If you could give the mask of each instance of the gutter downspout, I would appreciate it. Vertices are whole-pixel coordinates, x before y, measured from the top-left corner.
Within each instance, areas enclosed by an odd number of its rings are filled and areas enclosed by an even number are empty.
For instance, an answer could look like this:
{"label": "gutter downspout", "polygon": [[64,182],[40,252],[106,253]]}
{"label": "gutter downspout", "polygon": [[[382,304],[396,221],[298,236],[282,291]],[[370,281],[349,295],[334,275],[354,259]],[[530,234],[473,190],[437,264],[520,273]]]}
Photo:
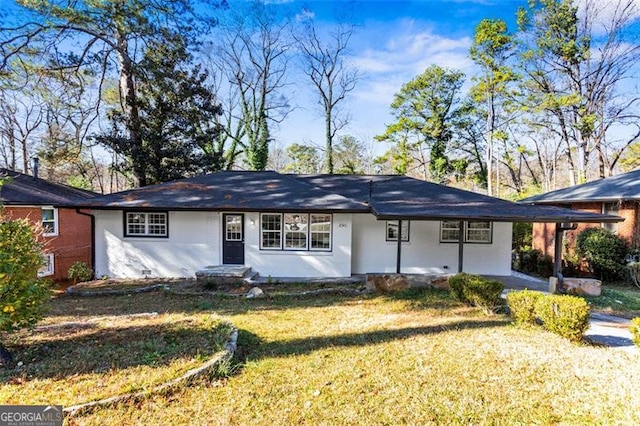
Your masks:
{"label": "gutter downspout", "polygon": [[95,218],[94,214],[82,212],[79,208],[76,208],[76,213],[85,216],[90,217],[91,225],[91,265],[94,272],[94,279],[95,277],[96,256],[95,245]]}

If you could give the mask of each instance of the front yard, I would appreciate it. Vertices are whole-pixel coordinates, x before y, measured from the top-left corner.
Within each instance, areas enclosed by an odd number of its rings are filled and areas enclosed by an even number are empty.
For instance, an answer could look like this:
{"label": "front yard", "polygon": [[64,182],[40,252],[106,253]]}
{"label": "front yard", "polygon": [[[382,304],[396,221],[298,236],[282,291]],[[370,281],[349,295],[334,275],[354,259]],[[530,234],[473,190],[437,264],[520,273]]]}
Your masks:
{"label": "front yard", "polygon": [[[182,388],[175,393],[152,396],[139,403],[106,408],[71,420],[74,424],[396,424],[454,423],[475,424],[603,423],[608,424],[640,424],[640,360],[637,356],[607,348],[573,344],[542,330],[515,328],[502,316],[487,317],[452,300],[447,293],[432,291],[415,292],[395,297],[371,296],[348,297],[327,295],[299,298],[285,297],[269,299],[216,298],[204,295],[176,296],[157,292],[126,296],[90,298],[61,297],[53,301],[51,311],[43,324],[50,327],[63,323],[83,323],[90,319],[102,325],[96,330],[78,330],[92,335],[71,337],[78,348],[65,353],[41,349],[43,339],[48,347],[58,347],[68,336],[45,328],[25,336],[24,346],[13,347],[18,359],[24,361],[26,374],[18,375],[0,371],[0,400],[6,403],[53,403],[70,405],[103,395],[92,387],[101,382],[109,392],[147,384],[133,382],[130,376],[137,374],[157,380],[176,373],[187,364],[197,363],[215,348],[199,348],[204,328],[198,324],[224,317],[240,329],[234,373],[229,378]],[[143,337],[152,344],[130,347],[129,357],[111,365],[99,364],[101,348],[115,334],[104,321],[118,323],[120,316],[158,311],[158,315],[135,315],[122,343],[137,340],[136,328],[144,330]],[[167,342],[175,344],[173,350],[164,348]]]}

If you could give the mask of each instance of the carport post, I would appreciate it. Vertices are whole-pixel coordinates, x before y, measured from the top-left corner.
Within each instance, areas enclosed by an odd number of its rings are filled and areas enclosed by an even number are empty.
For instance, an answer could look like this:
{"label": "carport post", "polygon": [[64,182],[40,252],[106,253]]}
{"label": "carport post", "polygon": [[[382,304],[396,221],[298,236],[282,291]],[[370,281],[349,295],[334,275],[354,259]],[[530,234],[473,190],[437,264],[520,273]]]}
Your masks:
{"label": "carport post", "polygon": [[398,220],[397,241],[397,250],[396,273],[400,275],[401,267],[401,254],[402,232],[402,220]]}
{"label": "carport post", "polygon": [[464,221],[460,220],[459,223],[459,233],[458,256],[458,273],[459,273],[463,272],[463,268],[464,246],[464,228],[463,230]]}
{"label": "carport post", "polygon": [[562,274],[562,244],[564,228],[562,223],[556,223],[555,229],[554,248],[554,262],[553,275],[558,278],[561,278]]}

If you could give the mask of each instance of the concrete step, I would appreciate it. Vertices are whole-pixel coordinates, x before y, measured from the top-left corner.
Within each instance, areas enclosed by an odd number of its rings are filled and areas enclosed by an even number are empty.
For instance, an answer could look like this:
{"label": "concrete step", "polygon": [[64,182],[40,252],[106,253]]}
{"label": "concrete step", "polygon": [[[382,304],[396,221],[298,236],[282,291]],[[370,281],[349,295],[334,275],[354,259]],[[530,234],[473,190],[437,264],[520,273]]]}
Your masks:
{"label": "concrete step", "polygon": [[253,276],[252,268],[244,265],[211,265],[200,270],[195,273],[197,281],[215,281],[219,283],[233,283],[245,280],[248,277]]}

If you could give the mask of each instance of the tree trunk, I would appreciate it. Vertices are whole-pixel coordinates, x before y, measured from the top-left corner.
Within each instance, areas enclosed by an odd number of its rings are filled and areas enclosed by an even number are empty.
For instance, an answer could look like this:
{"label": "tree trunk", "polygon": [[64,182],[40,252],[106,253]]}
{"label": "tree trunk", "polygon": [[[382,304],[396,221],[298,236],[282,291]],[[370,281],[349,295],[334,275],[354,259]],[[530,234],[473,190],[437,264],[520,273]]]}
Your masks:
{"label": "tree trunk", "polygon": [[138,186],[146,186],[148,183],[146,175],[146,168],[143,162],[141,153],[142,143],[140,132],[140,126],[139,113],[137,104],[136,93],[133,65],[128,53],[128,43],[125,34],[117,27],[117,48],[118,58],[121,68],[119,84],[123,103],[123,107],[126,119],[126,124],[130,140],[133,163],[133,173],[138,182]]}
{"label": "tree trunk", "polygon": [[329,175],[334,173],[333,154],[331,119],[331,111],[326,109],[325,114],[325,126],[326,148],[326,154],[325,163],[326,171]]}

